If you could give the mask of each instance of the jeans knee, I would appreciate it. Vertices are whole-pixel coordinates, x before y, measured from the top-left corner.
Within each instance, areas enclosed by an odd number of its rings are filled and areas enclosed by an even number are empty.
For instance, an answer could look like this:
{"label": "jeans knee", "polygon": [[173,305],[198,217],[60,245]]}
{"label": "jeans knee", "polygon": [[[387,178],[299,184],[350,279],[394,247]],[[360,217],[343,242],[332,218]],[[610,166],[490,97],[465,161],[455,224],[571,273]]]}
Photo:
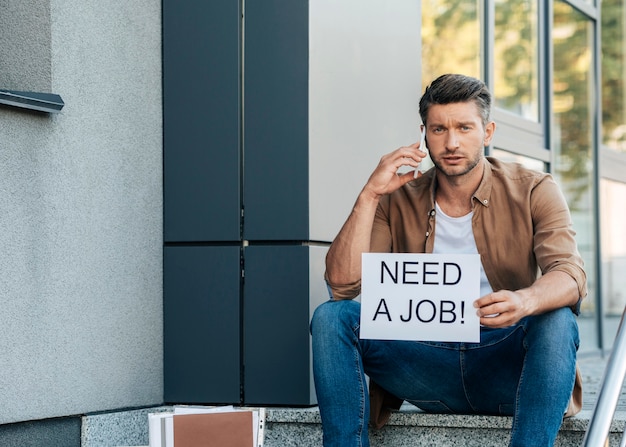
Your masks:
{"label": "jeans knee", "polygon": [[353,325],[356,317],[356,323],[358,324],[360,313],[360,303],[352,300],[330,300],[320,304],[315,310],[310,325],[310,330],[313,335],[318,328],[324,331],[332,331],[332,328],[336,328],[347,323],[350,327]]}
{"label": "jeans knee", "polygon": [[529,318],[526,325],[527,335],[534,339],[542,339],[544,343],[551,344],[562,348],[564,343],[571,342],[574,348],[578,350],[579,342],[579,338],[578,327],[574,313],[568,308],[562,308]]}

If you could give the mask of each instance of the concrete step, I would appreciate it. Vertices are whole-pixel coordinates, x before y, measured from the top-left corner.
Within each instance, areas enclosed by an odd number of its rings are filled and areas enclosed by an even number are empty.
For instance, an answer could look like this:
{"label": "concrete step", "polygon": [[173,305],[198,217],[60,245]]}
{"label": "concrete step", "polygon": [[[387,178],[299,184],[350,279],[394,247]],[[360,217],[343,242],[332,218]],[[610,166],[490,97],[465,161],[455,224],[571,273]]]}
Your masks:
{"label": "concrete step", "polygon": [[[511,417],[426,414],[410,404],[405,404],[400,411],[393,414],[389,422],[383,429],[370,432],[371,447],[437,446],[450,447],[496,447],[507,446],[510,434]],[[82,447],[148,446],[148,413],[168,411],[173,407],[163,406],[126,411],[84,415],[82,425]],[[265,447],[322,447],[321,423],[317,407],[307,408],[266,408]],[[577,415],[564,421],[555,445],[559,447],[580,446],[594,408],[606,364],[606,357],[589,356],[578,359],[583,377],[583,410]],[[623,386],[611,427],[610,446],[619,446],[626,422],[626,390]]]}
{"label": "concrete step", "polygon": [[[427,414],[406,403],[399,412],[393,414],[389,422],[382,430],[370,430],[371,447],[406,447],[410,446],[431,447],[507,447],[511,425],[511,418],[507,417]],[[149,413],[172,410],[172,407],[156,407],[147,409],[83,416],[82,447],[147,446],[149,442],[147,417]],[[265,447],[322,447],[322,431],[318,408],[266,408]],[[592,411],[584,409],[581,413],[564,421],[555,446],[560,447],[580,446],[587,428]],[[626,412],[619,408],[612,421],[609,446],[618,446],[626,423]]]}
{"label": "concrete step", "polygon": [[[400,411],[393,414],[388,424],[380,430],[370,430],[371,447],[443,446],[448,447],[462,446],[467,447],[496,447],[507,446],[510,435],[512,418],[508,417],[465,415],[444,415],[428,414],[409,404],[404,404]],[[317,408],[300,409],[286,408],[271,408],[267,410],[266,447],[320,447],[322,443],[321,422]],[[597,400],[598,393],[608,357],[580,356],[578,363],[583,377],[583,410],[574,417],[565,419],[555,445],[559,447],[569,447],[581,445]],[[623,385],[611,427],[609,446],[619,446],[626,422],[626,389]]]}
{"label": "concrete step", "polygon": [[[511,427],[511,417],[503,417],[467,415],[441,415],[425,413],[406,403],[399,412],[393,414],[388,424],[380,430],[370,430],[371,447],[443,446],[448,447],[462,446],[467,447],[498,447],[507,446]],[[267,409],[267,419],[265,435],[265,447],[320,447],[322,443],[321,424],[317,408],[302,409],[282,408]],[[584,410],[577,415],[564,421],[555,445],[559,447],[569,447],[581,445],[592,411]],[[610,445],[619,446],[626,419],[626,412],[618,411],[615,415],[611,428]]]}
{"label": "concrete step", "polygon": [[[393,414],[389,422],[382,430],[370,430],[371,447],[443,446],[448,447],[496,447],[507,446],[511,425],[511,417],[463,415],[441,415],[425,413],[406,403],[399,412]],[[148,432],[147,415],[154,412],[171,410],[171,407],[156,407],[147,409],[92,415],[83,417],[83,447],[144,446],[148,445]],[[265,447],[322,447],[322,431],[318,408],[266,408]],[[555,446],[560,447],[581,446],[592,412],[584,408],[581,413],[564,421]],[[618,408],[611,425],[610,446],[618,446],[626,423],[626,411]]]}

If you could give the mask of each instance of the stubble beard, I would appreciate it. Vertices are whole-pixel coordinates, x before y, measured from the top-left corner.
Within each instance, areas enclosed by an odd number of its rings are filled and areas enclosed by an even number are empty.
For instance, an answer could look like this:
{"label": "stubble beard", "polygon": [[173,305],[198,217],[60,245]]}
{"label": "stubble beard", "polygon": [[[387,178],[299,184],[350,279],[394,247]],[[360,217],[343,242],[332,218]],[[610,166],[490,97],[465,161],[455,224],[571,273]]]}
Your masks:
{"label": "stubble beard", "polygon": [[447,167],[435,160],[431,157],[433,164],[438,171],[442,173],[447,177],[458,177],[463,176],[471,172],[475,168],[477,167],[482,157],[482,153],[471,159],[468,164],[464,166],[462,170],[455,170],[460,166]]}

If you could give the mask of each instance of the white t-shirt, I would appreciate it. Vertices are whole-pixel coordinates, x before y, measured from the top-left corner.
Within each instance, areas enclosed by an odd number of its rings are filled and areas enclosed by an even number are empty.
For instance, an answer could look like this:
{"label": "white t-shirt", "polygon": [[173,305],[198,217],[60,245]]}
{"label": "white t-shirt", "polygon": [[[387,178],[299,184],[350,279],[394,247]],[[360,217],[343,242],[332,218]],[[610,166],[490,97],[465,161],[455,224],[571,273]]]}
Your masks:
{"label": "white t-shirt", "polygon": [[[472,221],[473,211],[464,216],[458,217],[450,217],[443,212],[436,202],[436,227],[433,253],[444,254],[477,254],[478,252],[472,230]],[[493,291],[489,283],[481,261],[480,270],[480,294],[483,296]]]}

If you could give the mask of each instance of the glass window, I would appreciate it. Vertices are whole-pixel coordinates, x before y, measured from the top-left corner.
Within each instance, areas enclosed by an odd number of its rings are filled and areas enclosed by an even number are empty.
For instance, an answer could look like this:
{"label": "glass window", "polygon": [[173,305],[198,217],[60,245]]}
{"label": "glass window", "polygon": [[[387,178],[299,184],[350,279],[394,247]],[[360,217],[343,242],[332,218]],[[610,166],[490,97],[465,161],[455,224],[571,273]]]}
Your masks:
{"label": "glass window", "polygon": [[521,155],[498,149],[492,150],[492,155],[500,160],[507,162],[514,162],[522,164],[526,168],[541,172],[547,172],[547,168],[546,163],[540,160],[533,158]]}
{"label": "glass window", "polygon": [[596,310],[596,299],[594,295],[595,273],[595,238],[594,169],[592,155],[594,137],[593,130],[593,85],[592,66],[594,62],[593,52],[593,23],[570,5],[562,1],[555,1],[554,6],[553,38],[554,52],[554,81],[553,114],[554,118],[552,139],[554,167],[553,172],[563,190],[571,211],[579,249],[583,257],[588,278],[589,296],[583,301],[582,312],[579,324],[581,331],[581,350],[589,350],[596,349],[598,345],[595,322]]}
{"label": "glass window", "polygon": [[603,0],[601,4],[601,21],[602,81],[602,110],[603,144],[616,151],[626,152],[626,79],[624,75],[626,68],[625,40],[626,36],[625,25],[626,27],[624,0]]}
{"label": "glass window", "polygon": [[536,0],[496,0],[495,5],[494,77],[494,105],[530,120],[539,121],[538,48],[538,13]]}
{"label": "glass window", "polygon": [[626,184],[602,179],[600,191],[601,214],[602,272],[603,277],[602,286],[603,311],[604,315],[603,324],[603,338],[605,347],[610,348],[614,340],[619,325],[620,319],[626,305],[626,261],[626,233],[623,228],[626,221],[626,207],[624,207],[624,197],[626,197]]}
{"label": "glass window", "polygon": [[433,80],[440,75],[448,73],[459,73],[479,78],[481,74],[481,24],[479,18],[479,2],[475,0],[422,0],[422,91]]}

